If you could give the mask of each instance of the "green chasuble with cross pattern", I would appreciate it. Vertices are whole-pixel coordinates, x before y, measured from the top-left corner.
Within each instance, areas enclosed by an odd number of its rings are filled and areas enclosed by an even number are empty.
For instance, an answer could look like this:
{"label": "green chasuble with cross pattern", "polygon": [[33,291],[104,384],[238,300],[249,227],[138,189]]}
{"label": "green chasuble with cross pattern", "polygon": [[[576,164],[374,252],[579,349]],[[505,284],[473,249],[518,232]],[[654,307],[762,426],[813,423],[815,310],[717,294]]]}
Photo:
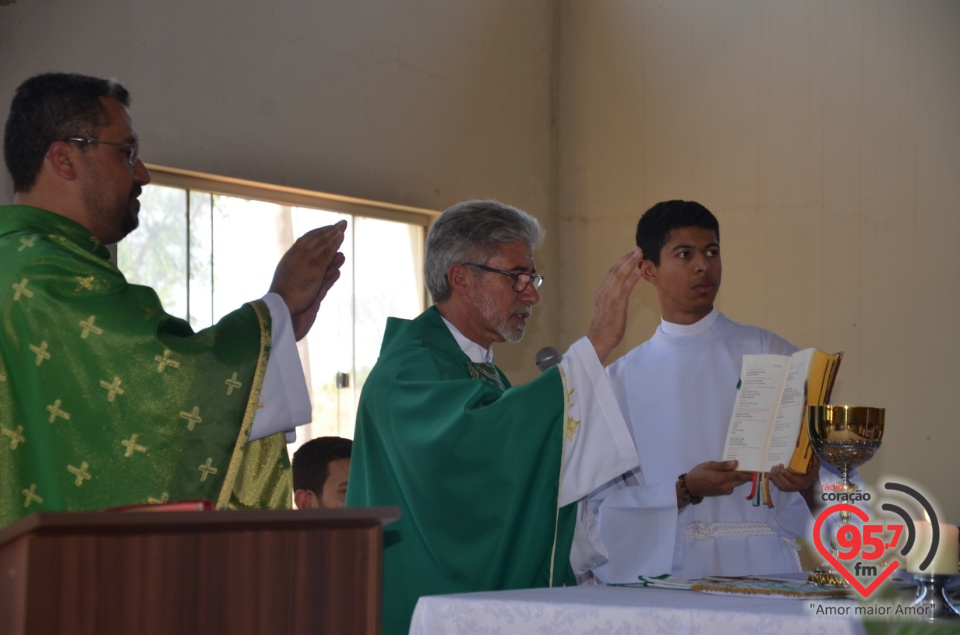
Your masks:
{"label": "green chasuble with cross pattern", "polygon": [[29,206],[0,206],[0,450],[0,527],[36,511],[95,510],[124,505],[203,498],[214,501],[218,507],[290,507],[290,475],[283,434],[246,444],[258,400],[269,349],[271,315],[260,300],[225,316],[217,325],[194,334],[188,323],[165,313],[153,289],[130,284],[109,261],[109,252],[84,227],[59,215]]}
{"label": "green chasuble with cross pattern", "polygon": [[379,358],[363,387],[358,411],[347,498],[347,506],[399,506],[403,517],[384,528],[383,633],[406,634],[417,599],[424,595],[549,586],[572,582],[569,558],[575,519],[575,504],[557,509],[566,400],[560,370],[553,367],[528,384],[513,387],[497,369],[500,383],[477,370],[460,348],[434,306],[414,320],[389,318]]}

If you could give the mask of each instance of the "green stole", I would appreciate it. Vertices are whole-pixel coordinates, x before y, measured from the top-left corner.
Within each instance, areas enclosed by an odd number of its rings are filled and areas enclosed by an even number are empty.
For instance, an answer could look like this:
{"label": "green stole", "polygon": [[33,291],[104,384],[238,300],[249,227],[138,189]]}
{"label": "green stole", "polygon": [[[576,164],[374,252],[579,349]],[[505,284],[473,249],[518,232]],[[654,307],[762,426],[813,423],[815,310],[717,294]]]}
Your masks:
{"label": "green stole", "polygon": [[389,318],[379,359],[364,385],[359,404],[347,499],[348,506],[400,506],[403,518],[385,528],[383,633],[406,633],[417,598],[424,595],[548,586],[572,582],[569,558],[575,519],[575,504],[557,509],[565,402],[560,370],[552,368],[528,384],[512,388],[500,369],[494,369],[503,387],[464,355],[434,306],[413,321]]}
{"label": "green stole", "polygon": [[259,400],[270,344],[270,314],[261,301],[251,302],[223,318],[218,324],[195,334],[187,322],[166,314],[152,288],[130,284],[108,260],[109,252],[82,226],[57,214],[22,206],[0,206],[0,321],[4,333],[0,339],[0,527],[36,511],[94,510],[123,505],[203,498],[214,501],[218,507],[290,507],[290,475],[283,434],[247,444],[247,437]]}

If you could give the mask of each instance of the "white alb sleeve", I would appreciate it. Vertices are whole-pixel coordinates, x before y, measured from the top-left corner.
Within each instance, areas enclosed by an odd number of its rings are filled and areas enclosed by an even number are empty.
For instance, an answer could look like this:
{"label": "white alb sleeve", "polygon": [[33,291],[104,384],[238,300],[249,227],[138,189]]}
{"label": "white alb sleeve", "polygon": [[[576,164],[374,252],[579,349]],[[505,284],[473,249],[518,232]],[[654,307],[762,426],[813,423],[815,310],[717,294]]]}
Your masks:
{"label": "white alb sleeve", "polygon": [[289,311],[279,294],[269,293],[262,298],[269,308],[271,316],[271,333],[272,341],[260,397],[260,404],[252,424],[249,440],[256,440],[280,432],[285,432],[288,444],[296,439],[295,427],[308,423],[313,419],[309,394],[298,351]]}
{"label": "white alb sleeve", "polygon": [[600,537],[594,514],[585,497],[591,492],[605,483],[637,467],[639,460],[636,449],[605,371],[592,345],[587,338],[583,338],[572,345],[563,357],[560,367],[564,390],[565,406],[563,438],[563,454],[558,505],[562,506],[579,501],[574,537],[569,560],[575,575],[580,576],[607,559],[607,551]]}
{"label": "white alb sleeve", "polygon": [[585,336],[573,344],[563,357],[561,367],[566,400],[560,494],[560,506],[577,501],[605,483],[639,466],[638,454],[608,378],[592,344]]}

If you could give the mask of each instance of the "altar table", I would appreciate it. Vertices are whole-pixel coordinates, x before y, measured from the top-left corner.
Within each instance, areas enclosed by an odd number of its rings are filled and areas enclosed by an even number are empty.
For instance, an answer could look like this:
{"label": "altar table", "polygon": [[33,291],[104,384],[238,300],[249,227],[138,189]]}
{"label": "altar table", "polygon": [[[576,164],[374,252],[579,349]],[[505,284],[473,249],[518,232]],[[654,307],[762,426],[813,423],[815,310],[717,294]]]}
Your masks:
{"label": "altar table", "polygon": [[[859,617],[854,616],[855,602],[849,600],[789,599],[711,594],[691,591],[644,588],[583,586],[576,587],[488,592],[423,597],[417,603],[409,635],[497,634],[502,635],[583,635],[588,634],[605,635],[680,633],[685,634],[755,633],[759,635],[859,635],[865,632]],[[816,606],[831,607],[841,610],[848,606],[848,616],[816,615]]]}

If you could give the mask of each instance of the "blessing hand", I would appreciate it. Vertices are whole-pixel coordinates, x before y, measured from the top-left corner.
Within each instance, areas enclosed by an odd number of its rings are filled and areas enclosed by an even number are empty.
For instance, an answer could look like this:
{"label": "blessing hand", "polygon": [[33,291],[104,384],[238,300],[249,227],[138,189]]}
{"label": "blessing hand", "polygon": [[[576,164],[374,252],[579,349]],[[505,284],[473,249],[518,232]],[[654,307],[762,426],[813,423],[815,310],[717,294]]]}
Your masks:
{"label": "blessing hand", "polygon": [[314,323],[320,304],[329,290],[340,276],[340,268],[346,259],[338,250],[344,239],[347,221],[341,221],[333,225],[312,230],[300,237],[281,259],[276,269],[270,291],[280,295],[288,307],[297,340],[305,336]]}
{"label": "blessing hand", "polygon": [[609,271],[596,292],[593,317],[588,332],[587,337],[593,345],[601,363],[605,360],[610,351],[618,345],[625,334],[629,296],[640,278],[639,264],[642,259],[642,250],[635,248],[618,260]]}

